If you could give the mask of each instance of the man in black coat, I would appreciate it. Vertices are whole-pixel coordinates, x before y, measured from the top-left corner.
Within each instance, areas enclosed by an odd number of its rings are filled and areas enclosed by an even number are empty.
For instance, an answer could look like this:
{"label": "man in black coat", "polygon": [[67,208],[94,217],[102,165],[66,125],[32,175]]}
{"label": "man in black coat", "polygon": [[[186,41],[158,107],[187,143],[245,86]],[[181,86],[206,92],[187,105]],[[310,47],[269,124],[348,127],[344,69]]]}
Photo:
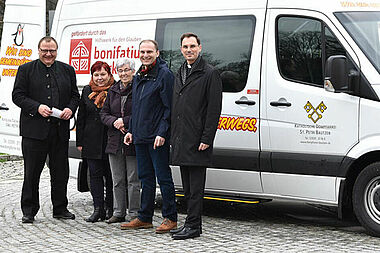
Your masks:
{"label": "man in black coat", "polygon": [[[70,66],[56,60],[58,45],[53,37],[44,37],[38,42],[39,59],[20,66],[16,77],[12,97],[13,102],[21,108],[20,119],[20,134],[22,138],[22,150],[24,161],[24,179],[21,200],[21,206],[23,214],[22,223],[32,223],[39,209],[39,182],[41,173],[48,154],[49,159],[51,182],[51,196],[53,207],[53,218],[74,219],[75,215],[67,210],[67,186],[69,175],[68,153],[69,133],[69,121],[77,109],[80,97],[76,83],[75,70]],[[52,117],[53,108],[60,109],[58,117]]]}
{"label": "man in black coat", "polygon": [[171,164],[180,166],[182,183],[187,204],[187,216],[184,226],[178,229],[171,231],[173,235],[173,239],[186,239],[200,236],[201,230],[201,224],[202,202],[204,193],[206,174],[206,167],[211,165],[212,151],[212,147],[218,124],[221,111],[222,99],[222,82],[218,71],[212,66],[207,63],[200,55],[202,47],[198,36],[192,33],[186,33],[181,36],[181,51],[185,59],[176,76],[173,95],[171,122]]}

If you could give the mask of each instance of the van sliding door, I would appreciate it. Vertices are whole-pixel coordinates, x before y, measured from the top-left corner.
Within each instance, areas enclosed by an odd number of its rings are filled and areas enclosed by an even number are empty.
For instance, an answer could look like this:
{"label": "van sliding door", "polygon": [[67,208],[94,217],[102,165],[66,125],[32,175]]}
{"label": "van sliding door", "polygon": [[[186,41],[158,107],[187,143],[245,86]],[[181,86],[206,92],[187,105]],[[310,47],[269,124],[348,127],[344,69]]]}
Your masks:
{"label": "van sliding door", "polygon": [[[202,57],[220,71],[223,84],[223,105],[214,147],[213,166],[207,171],[206,192],[224,192],[228,191],[239,192],[262,192],[258,162],[259,152],[259,121],[258,117],[259,107],[259,79],[262,33],[264,10],[249,10],[255,14],[169,19],[162,19],[157,21],[156,39],[161,47],[161,57],[167,61],[172,71],[176,73],[184,59],[180,51],[180,37],[185,32],[193,32],[199,36],[202,44]],[[174,180],[177,187],[181,184],[178,168],[173,168]]]}

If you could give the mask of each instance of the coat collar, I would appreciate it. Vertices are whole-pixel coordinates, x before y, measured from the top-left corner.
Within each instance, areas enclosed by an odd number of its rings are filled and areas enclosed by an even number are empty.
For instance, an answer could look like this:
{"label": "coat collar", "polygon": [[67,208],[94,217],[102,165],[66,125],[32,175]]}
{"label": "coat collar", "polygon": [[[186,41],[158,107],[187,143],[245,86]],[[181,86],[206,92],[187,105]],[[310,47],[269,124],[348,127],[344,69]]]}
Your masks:
{"label": "coat collar", "polygon": [[141,65],[137,73],[137,76],[139,76],[139,78],[147,77],[148,78],[157,78],[158,74],[159,66],[163,63],[161,59],[158,57],[157,56],[157,61],[154,67],[146,74],[145,75],[141,73],[142,67]]}
{"label": "coat collar", "polygon": [[[176,83],[175,88],[174,86],[175,92],[179,93],[180,92],[186,87],[196,78],[205,71],[204,70],[204,69],[206,65],[206,61],[200,56],[198,57],[201,57],[198,63],[194,68],[190,74],[186,79],[186,81],[184,85]],[[182,68],[180,68],[177,73],[177,79],[181,80],[181,72],[180,74],[181,69]],[[187,64],[186,60],[183,64]],[[181,82],[180,80],[179,82]]]}
{"label": "coat collar", "polygon": [[47,69],[55,70],[56,68],[56,61],[54,61],[52,65],[49,67],[44,64],[40,59],[37,59],[38,63],[38,64],[40,67],[49,70]]}
{"label": "coat collar", "polygon": [[[111,86],[110,90],[119,94],[121,93],[120,84],[121,86],[121,82],[120,80],[116,82]],[[132,87],[131,88],[132,90]]]}

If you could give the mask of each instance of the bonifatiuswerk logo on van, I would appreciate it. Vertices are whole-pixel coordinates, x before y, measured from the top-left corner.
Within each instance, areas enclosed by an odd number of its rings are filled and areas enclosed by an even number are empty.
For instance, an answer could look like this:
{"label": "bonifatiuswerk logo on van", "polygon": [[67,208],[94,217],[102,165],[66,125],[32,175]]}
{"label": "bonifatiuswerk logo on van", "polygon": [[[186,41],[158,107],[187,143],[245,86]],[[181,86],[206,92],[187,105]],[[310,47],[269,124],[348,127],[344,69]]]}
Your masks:
{"label": "bonifatiuswerk logo on van", "polygon": [[316,107],[315,107],[308,101],[304,107],[304,108],[308,114],[308,118],[309,118],[315,123],[320,119],[322,118],[322,114],[323,114],[326,109],[327,111],[327,107],[323,102],[323,101]]}
{"label": "bonifatiuswerk logo on van", "polygon": [[71,40],[70,51],[70,55],[69,62],[71,66],[73,66],[77,74],[89,74],[90,72],[91,57],[92,39],[73,39]]}

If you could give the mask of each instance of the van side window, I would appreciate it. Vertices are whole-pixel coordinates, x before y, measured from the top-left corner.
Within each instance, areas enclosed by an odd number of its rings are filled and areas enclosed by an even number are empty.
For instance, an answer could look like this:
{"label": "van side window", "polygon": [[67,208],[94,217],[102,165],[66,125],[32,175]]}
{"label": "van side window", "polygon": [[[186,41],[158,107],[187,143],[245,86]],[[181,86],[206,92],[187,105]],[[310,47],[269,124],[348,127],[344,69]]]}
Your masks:
{"label": "van side window", "polygon": [[217,17],[204,17],[173,19],[162,19],[157,21],[156,38],[160,46],[160,56],[169,63],[169,67],[175,74],[184,61],[184,59],[180,51],[180,38],[183,33],[188,32],[192,32],[196,34],[200,37],[202,46],[202,55],[208,62],[219,70],[222,80],[224,92],[240,92],[245,88],[248,76],[248,71],[250,62],[253,38],[255,27],[255,16],[222,16]]}
{"label": "van side window", "polygon": [[324,68],[327,58],[332,55],[346,55],[346,52],[332,32],[322,21],[315,19],[303,17],[285,17],[283,16],[277,19],[277,53],[279,69],[282,76],[286,79],[323,87]]}

